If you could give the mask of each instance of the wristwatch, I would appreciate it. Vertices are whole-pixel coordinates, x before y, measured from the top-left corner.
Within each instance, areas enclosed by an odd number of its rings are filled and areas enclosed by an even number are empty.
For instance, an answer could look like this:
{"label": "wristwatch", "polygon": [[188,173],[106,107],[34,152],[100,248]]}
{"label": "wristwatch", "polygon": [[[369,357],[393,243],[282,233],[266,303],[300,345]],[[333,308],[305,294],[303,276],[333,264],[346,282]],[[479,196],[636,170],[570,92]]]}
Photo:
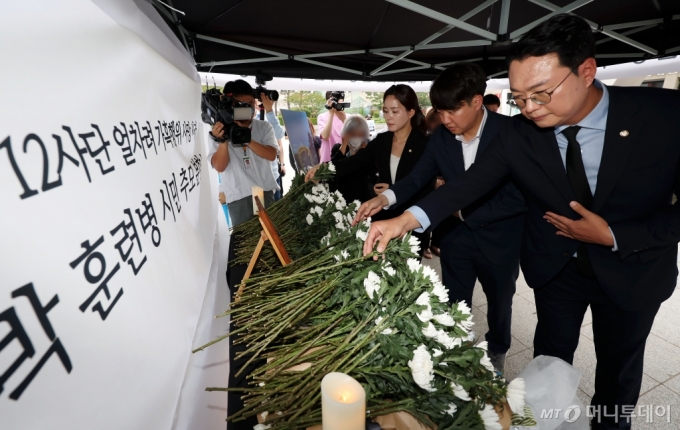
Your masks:
{"label": "wristwatch", "polygon": [[281,163],[279,164],[283,167],[285,167],[285,163]]}

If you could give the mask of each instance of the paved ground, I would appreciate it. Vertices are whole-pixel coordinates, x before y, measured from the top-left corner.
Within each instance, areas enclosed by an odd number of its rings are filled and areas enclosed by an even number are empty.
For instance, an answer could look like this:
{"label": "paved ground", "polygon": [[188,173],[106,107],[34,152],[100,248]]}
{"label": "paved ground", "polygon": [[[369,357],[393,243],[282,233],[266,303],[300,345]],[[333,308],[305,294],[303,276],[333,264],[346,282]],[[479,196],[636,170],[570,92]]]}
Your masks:
{"label": "paved ground", "polygon": [[[638,408],[644,410],[649,405],[660,408],[656,410],[661,414],[660,406],[666,408],[670,405],[670,424],[667,420],[667,413],[662,417],[652,415],[652,423],[645,417],[635,417],[634,429],[653,429],[657,430],[680,429],[680,290],[676,288],[675,292],[671,298],[662,304],[647,342],[642,388]],[[533,337],[537,319],[533,293],[520,273],[513,302],[512,343],[507,358],[505,371],[507,380],[512,380],[533,358]],[[577,396],[588,406],[594,391],[594,381],[596,361],[592,332],[591,314],[589,309],[583,321],[579,344],[573,365],[583,372]],[[487,300],[478,282],[474,290],[472,311],[475,331],[478,335],[483,335],[488,329],[486,318]],[[424,259],[424,263],[430,265],[441,275],[439,258],[435,257],[431,260]]]}

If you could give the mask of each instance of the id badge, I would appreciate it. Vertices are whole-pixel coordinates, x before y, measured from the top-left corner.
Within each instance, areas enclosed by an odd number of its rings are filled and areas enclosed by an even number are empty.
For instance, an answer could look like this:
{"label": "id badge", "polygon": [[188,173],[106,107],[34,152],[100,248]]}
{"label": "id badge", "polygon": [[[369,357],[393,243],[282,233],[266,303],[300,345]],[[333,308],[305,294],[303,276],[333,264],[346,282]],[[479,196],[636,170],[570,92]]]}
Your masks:
{"label": "id badge", "polygon": [[246,170],[250,170],[252,167],[252,161],[250,157],[245,157],[243,158],[244,168]]}

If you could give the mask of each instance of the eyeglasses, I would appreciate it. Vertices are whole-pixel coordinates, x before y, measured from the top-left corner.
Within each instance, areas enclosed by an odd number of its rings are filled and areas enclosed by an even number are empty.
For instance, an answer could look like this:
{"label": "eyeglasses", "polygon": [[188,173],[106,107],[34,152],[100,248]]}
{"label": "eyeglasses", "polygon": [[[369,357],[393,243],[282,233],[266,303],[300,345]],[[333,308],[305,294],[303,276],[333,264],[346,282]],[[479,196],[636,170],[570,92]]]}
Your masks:
{"label": "eyeglasses", "polygon": [[571,75],[571,71],[552,91],[542,91],[536,92],[532,94],[527,98],[511,98],[508,102],[509,106],[515,107],[519,109],[524,109],[526,106],[526,101],[530,99],[534,103],[538,105],[544,105],[550,103],[551,99],[551,96],[562,84]]}

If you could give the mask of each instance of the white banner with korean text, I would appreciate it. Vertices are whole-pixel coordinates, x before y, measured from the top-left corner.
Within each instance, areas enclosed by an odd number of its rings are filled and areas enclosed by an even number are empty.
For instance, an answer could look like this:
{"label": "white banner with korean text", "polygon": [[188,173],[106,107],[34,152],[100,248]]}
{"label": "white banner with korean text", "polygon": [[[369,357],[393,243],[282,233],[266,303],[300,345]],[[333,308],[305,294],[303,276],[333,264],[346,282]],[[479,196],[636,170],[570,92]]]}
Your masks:
{"label": "white banner with korean text", "polygon": [[89,0],[66,0],[57,2],[35,1],[6,2],[0,15],[0,247],[0,428],[10,430],[156,430],[171,429],[213,263],[217,219],[217,194],[206,159],[203,125],[200,121],[200,85],[133,32],[118,23]]}

